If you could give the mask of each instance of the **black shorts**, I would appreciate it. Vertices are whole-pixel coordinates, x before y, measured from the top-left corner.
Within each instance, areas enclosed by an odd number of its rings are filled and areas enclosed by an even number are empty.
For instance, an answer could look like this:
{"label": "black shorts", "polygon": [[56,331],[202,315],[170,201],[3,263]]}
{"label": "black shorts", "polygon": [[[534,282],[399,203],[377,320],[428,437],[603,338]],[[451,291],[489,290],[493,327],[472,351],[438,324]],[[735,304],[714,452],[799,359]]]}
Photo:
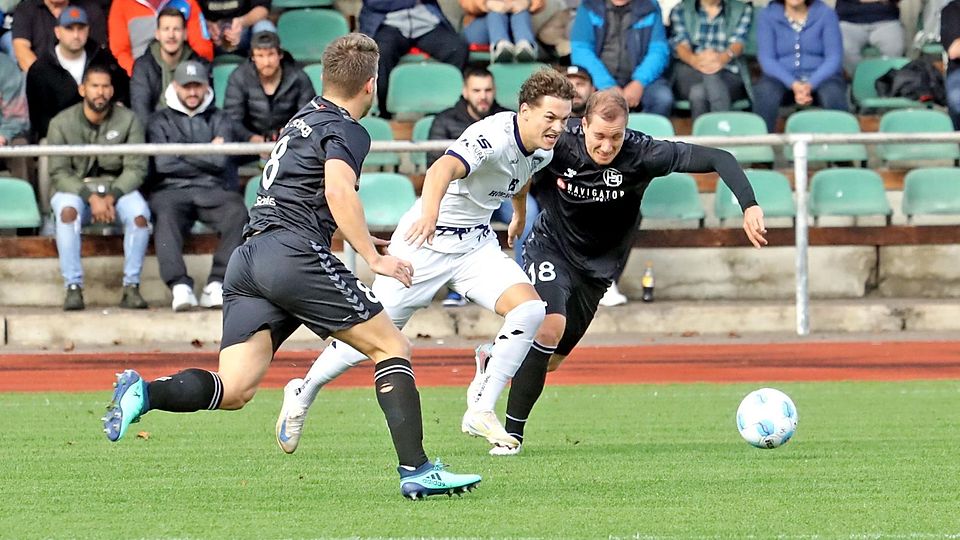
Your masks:
{"label": "black shorts", "polygon": [[270,329],[274,352],[302,323],[322,339],[337,331],[349,328],[370,319],[382,311],[382,306],[367,286],[358,280],[328,249],[284,229],[275,228],[251,237],[234,251],[228,264],[224,281],[223,330],[221,349],[246,341],[255,333],[264,329]]}
{"label": "black shorts", "polygon": [[547,303],[546,314],[559,314],[566,317],[565,329],[554,354],[566,356],[570,353],[583,336],[593,319],[602,297],[610,285],[610,281],[593,277],[578,269],[553,245],[551,239],[534,232],[525,244],[523,253],[524,269],[533,282],[536,290],[542,300]]}

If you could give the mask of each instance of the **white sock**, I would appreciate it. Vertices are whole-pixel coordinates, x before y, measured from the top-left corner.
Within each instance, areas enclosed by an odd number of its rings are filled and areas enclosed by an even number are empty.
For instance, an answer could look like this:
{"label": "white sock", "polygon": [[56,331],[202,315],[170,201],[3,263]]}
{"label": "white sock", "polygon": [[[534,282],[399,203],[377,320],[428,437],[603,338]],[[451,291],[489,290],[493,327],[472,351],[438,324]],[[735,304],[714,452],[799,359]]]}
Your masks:
{"label": "white sock", "polygon": [[298,394],[298,398],[305,409],[310,407],[322,387],[352,367],[357,365],[367,359],[367,357],[345,343],[334,340],[324,350],[315,361],[304,378],[304,382]]}
{"label": "white sock", "polygon": [[493,343],[490,360],[484,374],[484,379],[477,402],[470,408],[477,411],[494,410],[496,403],[507,383],[516,373],[531,347],[534,337],[545,317],[545,303],[539,300],[524,302],[506,314],[504,323]]}

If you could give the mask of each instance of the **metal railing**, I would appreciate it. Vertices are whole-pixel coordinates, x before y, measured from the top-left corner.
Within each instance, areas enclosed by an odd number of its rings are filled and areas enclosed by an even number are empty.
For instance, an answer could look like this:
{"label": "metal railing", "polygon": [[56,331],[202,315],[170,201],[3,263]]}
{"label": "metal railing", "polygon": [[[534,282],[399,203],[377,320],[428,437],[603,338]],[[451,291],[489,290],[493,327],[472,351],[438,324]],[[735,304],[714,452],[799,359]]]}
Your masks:
{"label": "metal railing", "polygon": [[[807,207],[808,167],[808,150],[811,145],[824,144],[947,143],[960,143],[960,132],[943,133],[898,133],[824,134],[775,134],[727,137],[668,137],[664,139],[718,147],[759,145],[768,146],[792,146],[797,214],[795,227],[796,317],[796,330],[798,335],[808,335],[810,330],[808,275],[808,236],[809,228]],[[208,144],[140,144],[118,145],[37,145],[0,147],[0,157],[32,157],[98,155],[201,155],[214,153],[228,155],[250,155],[270,153],[274,143],[230,143]],[[370,152],[389,152],[406,153],[444,150],[454,141],[373,141]]]}

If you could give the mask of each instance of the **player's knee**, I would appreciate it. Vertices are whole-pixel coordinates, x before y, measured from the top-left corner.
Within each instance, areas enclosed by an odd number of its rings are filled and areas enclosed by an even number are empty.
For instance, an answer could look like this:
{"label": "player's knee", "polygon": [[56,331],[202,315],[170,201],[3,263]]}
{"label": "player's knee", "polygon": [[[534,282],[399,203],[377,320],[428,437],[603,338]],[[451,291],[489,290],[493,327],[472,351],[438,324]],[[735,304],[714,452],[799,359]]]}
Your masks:
{"label": "player's knee", "polygon": [[239,410],[252,400],[256,392],[256,388],[239,388],[233,389],[225,388],[224,395],[219,408],[222,410]]}
{"label": "player's knee", "polygon": [[532,332],[539,328],[542,324],[546,315],[545,306],[545,302],[539,300],[531,300],[521,303],[506,314],[506,319],[526,330]]}
{"label": "player's knee", "polygon": [[565,323],[563,318],[551,317],[549,316],[545,318],[538,331],[535,340],[545,346],[556,346],[559,342],[565,330]]}
{"label": "player's knee", "polygon": [[134,223],[137,227],[142,228],[146,228],[148,224],[147,220],[146,220],[145,216],[139,215],[134,218]]}
{"label": "player's knee", "polygon": [[72,207],[65,207],[61,210],[60,217],[62,223],[73,223],[78,217],[78,212],[76,208]]}

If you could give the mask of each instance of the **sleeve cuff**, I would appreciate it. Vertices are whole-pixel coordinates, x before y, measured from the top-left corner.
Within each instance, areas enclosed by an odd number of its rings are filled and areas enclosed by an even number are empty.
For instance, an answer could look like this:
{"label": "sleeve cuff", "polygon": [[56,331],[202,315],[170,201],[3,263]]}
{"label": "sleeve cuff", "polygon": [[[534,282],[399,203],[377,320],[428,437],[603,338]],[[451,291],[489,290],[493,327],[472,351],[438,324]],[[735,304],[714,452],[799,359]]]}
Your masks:
{"label": "sleeve cuff", "polygon": [[445,155],[449,155],[458,159],[464,166],[466,170],[466,174],[463,176],[465,177],[469,175],[471,171],[471,167],[469,163],[461,156],[453,150],[448,149],[445,153]]}
{"label": "sleeve cuff", "polygon": [[745,203],[741,204],[741,209],[744,211],[751,207],[756,206],[758,206],[758,202],[754,199],[751,199]]}
{"label": "sleeve cuff", "polygon": [[86,202],[89,198],[93,192],[85,185],[80,189],[78,195]]}

